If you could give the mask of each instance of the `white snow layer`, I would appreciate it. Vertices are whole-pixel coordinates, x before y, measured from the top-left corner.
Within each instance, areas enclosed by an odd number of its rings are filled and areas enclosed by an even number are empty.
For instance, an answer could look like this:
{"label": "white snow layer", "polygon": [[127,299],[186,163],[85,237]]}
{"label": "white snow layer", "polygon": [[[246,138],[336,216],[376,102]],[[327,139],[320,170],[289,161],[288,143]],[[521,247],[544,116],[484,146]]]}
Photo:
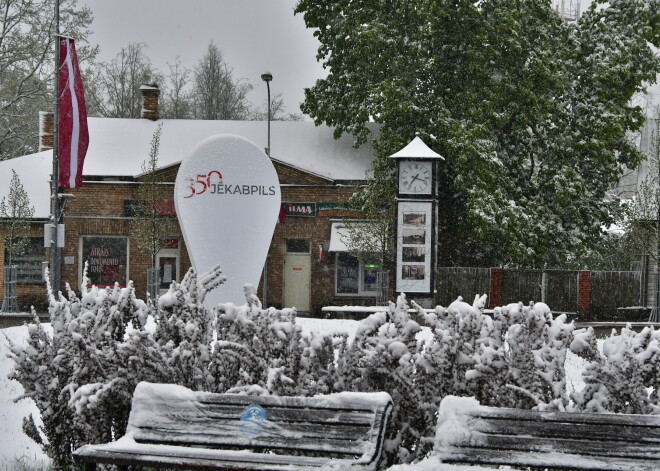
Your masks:
{"label": "white snow layer", "polygon": [[[47,466],[39,466],[48,462],[47,456],[42,452],[41,448],[24,434],[22,430],[22,418],[32,414],[35,418],[35,422],[40,425],[40,413],[32,400],[24,399],[14,404],[14,399],[24,394],[23,388],[16,380],[9,380],[7,376],[13,368],[14,362],[8,358],[9,350],[9,340],[18,345],[25,345],[28,335],[28,328],[24,326],[0,329],[0,471],[21,469],[21,463],[34,465],[35,470]],[[45,323],[44,327],[50,332],[50,325]]]}
{"label": "white snow layer", "polygon": [[470,412],[480,407],[479,401],[472,397],[466,397],[446,396],[441,402],[438,414],[438,426],[436,430],[435,441],[436,447],[442,448],[446,448],[458,443],[472,442],[472,433],[468,424],[470,417]]}
{"label": "white snow layer", "polygon": [[[83,176],[135,176],[142,173],[141,164],[148,158],[151,139],[158,125],[163,124],[159,157],[159,166],[166,167],[179,163],[201,141],[215,134],[235,134],[246,138],[265,148],[266,123],[261,121],[162,120],[101,118],[89,117],[88,121],[90,142],[83,170]],[[313,122],[301,121],[271,121],[272,130],[271,155],[274,160],[329,179],[338,180],[362,180],[369,169],[373,156],[370,145],[366,144],[357,149],[353,149],[353,137],[346,135],[334,141],[332,128],[325,126],[315,126]],[[0,162],[0,188],[8,188],[12,174],[11,169],[16,170],[35,210],[35,218],[48,217],[50,210],[50,196],[49,177],[52,172],[52,151],[45,151]],[[370,125],[373,131],[377,131],[377,125]]]}

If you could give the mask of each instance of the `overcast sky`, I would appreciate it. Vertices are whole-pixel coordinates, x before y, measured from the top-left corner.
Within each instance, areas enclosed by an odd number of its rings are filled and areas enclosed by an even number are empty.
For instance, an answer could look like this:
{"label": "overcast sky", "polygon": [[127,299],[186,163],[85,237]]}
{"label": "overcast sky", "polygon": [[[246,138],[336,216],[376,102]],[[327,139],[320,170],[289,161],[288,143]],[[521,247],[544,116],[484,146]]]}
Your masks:
{"label": "overcast sky", "polygon": [[[304,100],[304,88],[313,86],[316,80],[327,75],[315,58],[319,43],[313,36],[313,31],[306,28],[302,15],[293,15],[296,0],[79,0],[80,4],[90,6],[94,16],[90,41],[101,46],[98,60],[105,61],[114,58],[121,48],[132,42],[144,42],[147,46],[146,53],[154,66],[164,74],[168,72],[167,62],[173,62],[178,55],[185,66],[192,69],[204,54],[211,39],[220,48],[228,64],[233,68],[235,78],[245,78],[255,87],[248,98],[257,106],[266,103],[266,86],[259,76],[267,70],[273,74],[271,94],[283,93],[287,112],[300,113],[299,104]],[[578,1],[583,12],[592,0],[563,0],[567,9],[574,9]],[[561,6],[562,0],[552,0]]]}
{"label": "overcast sky", "polygon": [[237,78],[244,77],[255,86],[250,98],[254,104],[265,104],[267,93],[265,84],[260,77],[264,71],[272,72],[271,94],[283,93],[287,112],[300,113],[299,105],[304,99],[304,88],[313,86],[316,80],[327,75],[320,64],[316,62],[317,41],[313,36],[313,31],[306,28],[302,15],[293,15],[295,0],[79,0],[80,4],[90,6],[94,16],[90,41],[100,46],[99,60],[103,61],[113,59],[121,48],[132,42],[144,42],[147,46],[146,53],[154,66],[164,73],[168,72],[167,63],[180,56],[184,65],[191,69],[204,54],[211,39],[218,46]]}

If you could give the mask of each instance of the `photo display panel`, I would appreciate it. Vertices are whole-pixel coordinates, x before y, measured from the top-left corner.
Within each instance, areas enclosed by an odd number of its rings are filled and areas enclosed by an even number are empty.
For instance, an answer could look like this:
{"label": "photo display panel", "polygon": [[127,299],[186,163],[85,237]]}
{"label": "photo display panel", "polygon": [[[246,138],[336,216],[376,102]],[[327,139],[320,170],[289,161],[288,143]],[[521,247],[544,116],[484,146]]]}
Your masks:
{"label": "photo display panel", "polygon": [[427,293],[431,291],[432,229],[432,223],[433,205],[431,201],[399,201],[397,205],[397,261],[396,290],[400,292],[413,293]]}

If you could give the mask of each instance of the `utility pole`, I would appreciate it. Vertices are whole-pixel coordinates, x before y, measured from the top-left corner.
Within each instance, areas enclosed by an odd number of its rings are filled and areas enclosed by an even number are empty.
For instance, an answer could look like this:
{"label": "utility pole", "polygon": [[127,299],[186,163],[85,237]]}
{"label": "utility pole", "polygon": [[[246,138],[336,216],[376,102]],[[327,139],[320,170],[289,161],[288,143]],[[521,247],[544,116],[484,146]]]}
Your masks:
{"label": "utility pole", "polygon": [[59,127],[59,55],[60,27],[59,0],[55,0],[55,36],[54,34],[55,57],[54,98],[55,97],[53,155],[52,165],[51,188],[50,241],[50,255],[49,270],[51,283],[56,296],[60,288],[61,272],[61,252],[58,239],[58,224],[60,220],[59,187],[59,155],[58,151],[59,145],[58,141]]}

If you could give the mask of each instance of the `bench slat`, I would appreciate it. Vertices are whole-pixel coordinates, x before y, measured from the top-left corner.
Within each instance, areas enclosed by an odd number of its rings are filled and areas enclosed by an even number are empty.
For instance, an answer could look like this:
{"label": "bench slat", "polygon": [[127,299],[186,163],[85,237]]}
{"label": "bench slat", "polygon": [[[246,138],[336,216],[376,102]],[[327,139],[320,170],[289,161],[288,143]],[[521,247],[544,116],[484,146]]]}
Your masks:
{"label": "bench slat", "polygon": [[[650,459],[660,460],[660,449],[660,444],[653,445],[600,440],[584,440],[553,438],[552,439],[518,435],[511,436],[479,434],[472,439],[470,445],[477,448],[525,451],[541,453],[550,453],[555,452],[604,457],[611,456],[630,458]],[[660,461],[658,466],[660,469]]]}
{"label": "bench slat", "polygon": [[535,466],[552,469],[569,469],[615,471],[658,471],[658,460],[643,461],[616,457],[587,457],[575,454],[561,453],[529,453],[506,450],[483,449],[468,447],[463,447],[459,449],[452,449],[438,452],[442,463],[467,463],[501,465],[521,466],[522,467]]}
{"label": "bench slat", "polygon": [[134,437],[137,443],[161,443],[174,445],[197,446],[206,446],[216,448],[236,448],[269,449],[276,451],[300,451],[322,453],[326,455],[343,454],[358,457],[369,451],[370,443],[365,441],[333,439],[316,440],[311,438],[295,438],[283,439],[277,436],[269,436],[262,433],[253,439],[242,436],[240,430],[234,431],[228,430],[228,435],[224,436],[220,435],[211,436],[202,432],[180,433],[174,436],[156,431],[139,430]]}
{"label": "bench slat", "polygon": [[[278,434],[287,439],[297,438],[330,439],[339,439],[350,437],[366,436],[372,428],[373,424],[365,425],[324,424],[321,428],[317,424],[295,423],[287,423],[283,426],[277,422],[267,421],[262,432],[259,436]],[[152,432],[166,433],[172,435],[195,433],[200,432],[213,437],[220,437],[226,434],[226,430],[241,433],[240,428],[241,424],[240,420],[231,420],[223,419],[210,423],[206,421],[190,422],[184,431],[178,424],[158,422],[152,426],[141,427],[140,430],[146,430]]]}
{"label": "bench slat", "polygon": [[647,427],[660,429],[660,416],[655,415],[619,414],[578,413],[570,412],[553,412],[526,410],[522,409],[500,408],[481,406],[470,412],[470,415],[485,418],[496,418],[511,419],[523,421],[542,422],[580,423],[598,425],[609,425],[620,426],[624,425],[634,427]]}
{"label": "bench slat", "polygon": [[189,468],[218,469],[222,466],[226,469],[245,469],[282,471],[286,470],[297,471],[301,468],[314,468],[321,467],[328,462],[327,458],[322,458],[302,456],[285,456],[269,454],[257,454],[242,452],[221,452],[213,450],[152,445],[146,445],[127,448],[115,447],[108,449],[104,449],[100,446],[94,447],[84,447],[76,452],[77,458],[82,461],[120,465],[163,466],[170,468]]}
{"label": "bench slat", "polygon": [[644,426],[633,426],[627,425],[618,427],[610,424],[604,424],[596,425],[591,423],[587,424],[578,422],[570,423],[554,422],[550,424],[546,422],[536,421],[505,420],[498,418],[488,418],[478,417],[470,425],[473,430],[491,434],[512,435],[532,435],[540,439],[553,438],[571,438],[575,440],[583,440],[587,441],[604,440],[638,443],[645,443],[649,445],[660,445],[660,428]]}
{"label": "bench slat", "polygon": [[[383,393],[351,393],[356,396],[356,400],[348,400],[346,401],[334,400],[322,397],[270,396],[251,396],[255,404],[259,404],[265,407],[275,407],[279,406],[289,408],[299,408],[303,409],[316,408],[323,410],[330,410],[373,411],[374,407],[386,405],[388,395]],[[241,395],[229,394],[220,394],[204,392],[196,392],[197,399],[201,404],[243,405],[244,401]],[[369,397],[369,400],[359,400],[360,396]]]}
{"label": "bench slat", "polygon": [[[285,409],[280,407],[263,406],[267,413],[267,419],[274,422],[303,422],[315,424],[323,424],[329,422],[341,424],[370,425],[373,419],[373,411],[367,411],[359,410],[355,411],[334,409],[329,410],[306,408]],[[215,419],[229,419],[240,417],[246,405],[234,407],[198,407],[193,410],[182,405],[180,409],[176,407],[171,407],[171,404],[156,403],[152,405],[152,410],[158,410],[158,414],[165,418],[171,417],[175,420],[180,420],[184,415],[192,420],[196,417]],[[140,427],[140,422],[135,424]]]}

